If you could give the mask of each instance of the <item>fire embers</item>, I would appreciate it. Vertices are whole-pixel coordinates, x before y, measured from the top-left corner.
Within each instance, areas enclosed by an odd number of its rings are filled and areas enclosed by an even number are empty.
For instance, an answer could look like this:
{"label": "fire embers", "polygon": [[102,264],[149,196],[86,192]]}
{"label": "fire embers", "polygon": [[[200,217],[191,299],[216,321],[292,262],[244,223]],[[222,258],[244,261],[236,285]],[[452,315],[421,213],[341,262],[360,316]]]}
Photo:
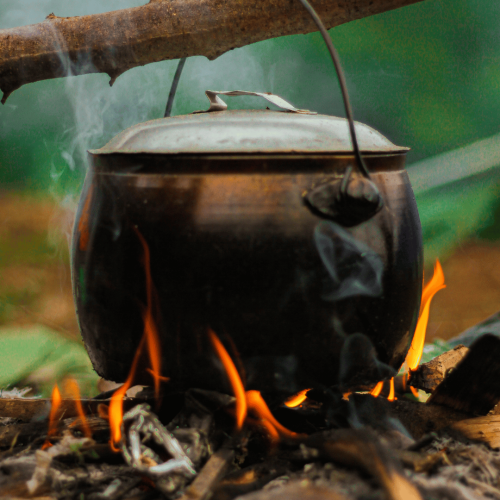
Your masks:
{"label": "fire embers", "polygon": [[323,299],[329,301],[336,301],[355,296],[365,296],[378,297],[382,292],[382,278],[384,267],[380,256],[366,245],[352,236],[349,232],[333,222],[322,221],[316,226],[314,234],[314,241],[323,264],[328,274],[323,280],[324,288]]}

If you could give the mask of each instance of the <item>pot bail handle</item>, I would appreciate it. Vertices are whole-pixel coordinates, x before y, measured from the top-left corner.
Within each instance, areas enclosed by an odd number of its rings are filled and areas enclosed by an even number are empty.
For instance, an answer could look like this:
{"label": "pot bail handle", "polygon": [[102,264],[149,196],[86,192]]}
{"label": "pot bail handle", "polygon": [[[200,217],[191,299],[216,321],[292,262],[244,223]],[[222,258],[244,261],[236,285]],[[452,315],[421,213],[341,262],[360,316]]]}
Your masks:
{"label": "pot bail handle", "polygon": [[205,111],[197,111],[193,113],[202,113],[227,110],[227,104],[219,97],[220,95],[231,96],[255,96],[264,98],[269,102],[285,111],[296,113],[314,115],[318,113],[307,110],[299,109],[295,107],[290,103],[279,96],[271,93],[264,93],[238,90],[230,91],[218,91],[206,90],[205,93],[210,103],[209,109]]}

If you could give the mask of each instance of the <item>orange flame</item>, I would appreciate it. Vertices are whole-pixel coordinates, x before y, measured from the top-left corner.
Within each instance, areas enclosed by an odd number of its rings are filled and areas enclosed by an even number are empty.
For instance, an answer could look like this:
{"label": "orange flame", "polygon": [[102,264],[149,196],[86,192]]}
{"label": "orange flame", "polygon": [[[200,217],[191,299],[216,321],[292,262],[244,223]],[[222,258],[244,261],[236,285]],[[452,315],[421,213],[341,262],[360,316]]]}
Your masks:
{"label": "orange flame", "polygon": [[395,388],[394,377],[390,379],[390,390],[389,394],[387,398],[388,401],[394,401],[398,398],[395,397]]}
{"label": "orange flame", "polygon": [[160,388],[160,382],[165,378],[161,376],[161,344],[157,328],[153,318],[152,309],[153,281],[152,283],[150,260],[150,253],[148,245],[146,241],[138,229],[134,227],[136,233],[142,245],[144,254],[143,260],[146,278],[147,307],[144,316],[144,333],[147,340],[148,352],[151,364],[151,372],[154,380],[155,392],[155,396],[158,401]]}
{"label": "orange flame", "polygon": [[231,358],[221,342],[213,330],[209,329],[208,333],[213,346],[217,353],[222,363],[227,374],[236,399],[236,419],[237,429],[241,429],[245,420],[247,413],[247,403],[244,388],[238,372]]}
{"label": "orange flame", "polygon": [[[241,429],[246,419],[250,423],[261,425],[266,429],[272,442],[276,442],[279,436],[291,438],[297,437],[297,434],[287,429],[278,422],[272,414],[259,391],[251,390],[245,392],[244,387],[238,372],[231,358],[221,342],[213,330],[209,329],[208,331],[210,339],[222,363],[227,374],[236,398],[236,407],[237,429]],[[247,419],[247,411],[251,411],[259,420]]]}
{"label": "orange flame", "polygon": [[109,407],[109,421],[111,434],[110,445],[113,451],[117,452],[118,450],[115,445],[118,445],[121,439],[121,425],[123,418],[123,399],[126,392],[130,387],[134,378],[140,356],[146,338],[143,334],[143,336],[134,357],[128,377],[124,384],[116,390],[111,398],[111,401]]}
{"label": "orange flame", "polygon": [[85,436],[89,438],[93,435],[86,419],[85,413],[82,406],[79,388],[77,383],[75,379],[70,378],[65,381],[64,389],[71,395],[75,402],[76,409],[81,421],[82,428]]}
{"label": "orange flame", "polygon": [[43,450],[53,445],[49,441],[48,437],[55,435],[57,432],[57,422],[56,417],[62,400],[60,391],[56,383],[51,393],[51,408],[49,418],[49,429],[47,435],[47,439],[43,445],[41,450]]}
{"label": "orange flame", "polygon": [[444,274],[439,261],[437,259],[434,270],[434,274],[430,282],[425,287],[422,294],[422,303],[423,305],[412,342],[411,346],[406,358],[406,362],[410,373],[417,368],[420,362],[425,341],[425,337],[429,316],[431,300],[438,291],[446,287],[444,283]]}
{"label": "orange flame", "polygon": [[402,382],[403,390],[406,391],[408,387],[409,388],[413,395],[417,398],[419,398],[419,395],[418,390],[413,387],[408,385],[408,373],[404,373],[401,378]]}
{"label": "orange flame", "polygon": [[279,439],[279,434],[275,427],[268,421],[261,419],[257,420],[252,418],[247,417],[246,423],[256,427],[264,428],[270,441],[273,446],[278,443]]}
{"label": "orange flame", "polygon": [[144,344],[146,342],[151,366],[147,371],[152,374],[154,381],[156,399],[158,402],[160,389],[160,382],[169,380],[170,378],[161,376],[161,346],[158,331],[153,316],[153,284],[151,275],[150,254],[148,244],[138,229],[133,227],[140,241],[143,248],[143,261],[146,278],[146,287],[147,301],[146,308],[143,315],[144,325],[144,332],[140,343],[134,356],[133,362],[127,379],[123,385],[113,394],[109,407],[109,419],[111,434],[110,445],[113,451],[119,451],[116,447],[119,443],[121,439],[121,425],[123,418],[123,399],[127,391],[131,387]]}
{"label": "orange flame", "polygon": [[290,431],[278,422],[272,414],[259,391],[254,390],[246,391],[246,398],[248,409],[264,422],[269,422],[277,431],[281,436],[291,438],[297,437],[297,433]]}
{"label": "orange flame", "polygon": [[290,408],[294,408],[298,406],[304,402],[307,397],[307,392],[311,389],[309,388],[301,391],[290,398],[286,401],[285,400],[284,405]]}
{"label": "orange flame", "polygon": [[[409,378],[411,371],[416,370],[420,362],[424,348],[426,331],[428,322],[431,302],[435,294],[440,290],[446,287],[444,283],[444,274],[438,258],[435,265],[433,277],[430,281],[424,288],[422,294],[420,314],[414,336],[409,350],[405,362],[408,368],[408,372],[403,377],[403,385],[406,389],[406,383]],[[379,382],[375,388],[369,393],[377,398],[383,387],[383,382]],[[391,379],[391,389],[388,399],[393,402],[394,398],[394,379]],[[415,397],[418,397],[418,391],[410,386],[411,391]]]}
{"label": "orange flame", "polygon": [[382,390],[384,385],[384,381],[380,381],[374,388],[370,393],[373,397],[378,397]]}

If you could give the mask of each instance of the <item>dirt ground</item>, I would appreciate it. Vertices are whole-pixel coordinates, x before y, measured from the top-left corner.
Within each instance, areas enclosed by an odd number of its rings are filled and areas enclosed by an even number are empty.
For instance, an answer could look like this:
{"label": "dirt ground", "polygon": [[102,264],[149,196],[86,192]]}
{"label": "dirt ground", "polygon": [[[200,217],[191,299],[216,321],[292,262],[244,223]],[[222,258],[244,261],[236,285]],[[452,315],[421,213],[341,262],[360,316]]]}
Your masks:
{"label": "dirt ground", "polygon": [[79,334],[72,295],[69,262],[69,241],[75,206],[74,202],[61,205],[48,198],[42,198],[20,194],[0,193],[0,327],[4,325],[18,325],[43,324],[62,333],[71,338],[79,338]]}
{"label": "dirt ground", "polygon": [[[54,200],[20,194],[0,192],[0,325],[15,325],[44,324],[59,331],[72,338],[79,338],[79,334],[72,297],[69,264],[69,246],[75,203],[66,203],[62,205]],[[432,303],[427,336],[428,341],[436,338],[449,339],[500,309],[500,243],[496,245],[477,241],[465,242],[450,258],[442,262],[447,288],[437,293]],[[426,280],[432,275],[432,269],[427,269]]]}

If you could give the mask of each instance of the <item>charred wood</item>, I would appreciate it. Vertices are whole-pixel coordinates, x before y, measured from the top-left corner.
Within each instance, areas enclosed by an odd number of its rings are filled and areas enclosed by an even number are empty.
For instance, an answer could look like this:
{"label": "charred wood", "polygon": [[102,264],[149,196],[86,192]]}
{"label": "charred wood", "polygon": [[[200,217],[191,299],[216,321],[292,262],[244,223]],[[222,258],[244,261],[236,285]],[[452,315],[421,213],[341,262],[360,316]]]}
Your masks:
{"label": "charred wood", "polygon": [[440,355],[428,362],[420,365],[411,375],[409,382],[411,386],[421,389],[431,394],[437,387],[467,354],[470,349],[460,344],[453,349]]}
{"label": "charred wood", "polygon": [[472,415],[467,413],[443,406],[431,404],[425,404],[401,398],[391,404],[389,414],[398,419],[408,431],[415,439],[419,439],[426,434],[442,429],[458,421],[470,418]]}
{"label": "charred wood", "polygon": [[443,405],[456,410],[478,415],[485,415],[496,406],[500,399],[500,338],[490,334],[485,334],[472,344],[468,353],[456,367],[435,390],[429,399],[428,403]]}
{"label": "charred wood", "polygon": [[277,477],[289,474],[291,470],[294,470],[293,464],[288,461],[275,458],[272,456],[266,459],[261,463],[249,466],[226,475],[223,478],[214,490],[211,500],[231,500],[238,497],[260,489]]}
{"label": "charred wood", "polygon": [[194,481],[186,490],[179,500],[204,500],[210,497],[216,485],[231,466],[235,456],[234,451],[226,448],[222,448],[212,455]]}
{"label": "charred wood", "polygon": [[500,448],[500,415],[488,415],[486,416],[463,420],[450,425],[448,431],[455,435],[457,434],[468,439],[485,443],[492,448]]}
{"label": "charred wood", "polygon": [[309,484],[305,481],[292,481],[284,486],[271,489],[263,490],[238,497],[237,500],[280,500],[284,499],[291,500],[347,500],[347,498],[339,493],[330,488]]}
{"label": "charred wood", "polygon": [[[134,67],[165,60],[200,55],[214,59],[229,50],[274,37],[317,31],[316,26],[298,1],[283,0],[244,2],[237,0],[218,2],[211,0],[152,0],[144,6],[87,16],[63,18],[51,14],[41,23],[22,27],[0,30],[0,88],[3,92],[3,104],[12,92],[25,84],[47,79],[92,73],[107,73],[113,83],[119,75]],[[329,0],[315,0],[314,5],[326,26],[330,28],[347,22],[415,3],[421,0],[355,0],[348,2],[333,2]]]}
{"label": "charred wood", "polygon": [[389,448],[383,445],[374,432],[367,429],[359,429],[355,430],[348,430],[330,431],[312,436],[305,443],[307,447],[318,450],[320,456],[325,459],[351,467],[359,468],[373,477],[383,489],[390,500],[417,500],[421,499],[420,493],[406,478],[400,464],[393,456]]}

